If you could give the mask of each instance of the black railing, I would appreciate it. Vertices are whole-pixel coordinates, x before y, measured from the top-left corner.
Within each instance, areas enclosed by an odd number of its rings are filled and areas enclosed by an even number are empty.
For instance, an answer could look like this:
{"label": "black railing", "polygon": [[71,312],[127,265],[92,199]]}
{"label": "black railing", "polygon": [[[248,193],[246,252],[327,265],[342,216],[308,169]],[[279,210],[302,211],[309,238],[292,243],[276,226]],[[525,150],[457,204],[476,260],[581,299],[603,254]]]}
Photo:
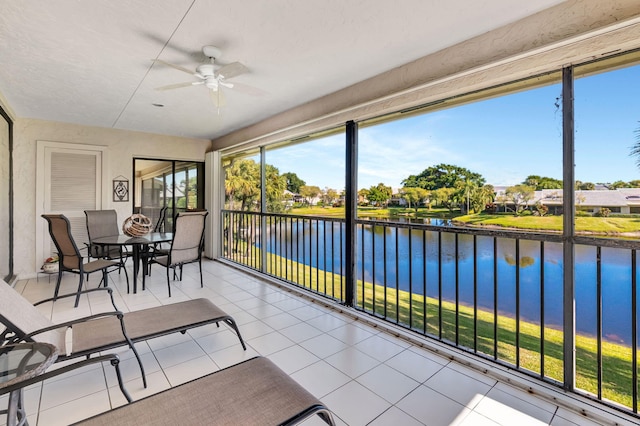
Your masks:
{"label": "black railing", "polygon": [[[355,287],[353,305],[356,309],[559,386],[565,383],[564,333],[563,315],[566,305],[563,301],[563,239],[559,234],[504,231],[412,223],[401,223],[371,220],[357,220]],[[622,410],[638,414],[637,241],[575,237],[569,243],[574,245],[576,293],[575,298],[576,391]],[[342,219],[232,211],[223,211],[223,257],[229,260],[346,304],[345,223]]]}
{"label": "black railing", "polygon": [[344,220],[290,215],[252,213],[231,211],[223,211],[223,257],[227,259],[302,287],[327,297],[341,301],[344,301],[344,249],[343,240]]}

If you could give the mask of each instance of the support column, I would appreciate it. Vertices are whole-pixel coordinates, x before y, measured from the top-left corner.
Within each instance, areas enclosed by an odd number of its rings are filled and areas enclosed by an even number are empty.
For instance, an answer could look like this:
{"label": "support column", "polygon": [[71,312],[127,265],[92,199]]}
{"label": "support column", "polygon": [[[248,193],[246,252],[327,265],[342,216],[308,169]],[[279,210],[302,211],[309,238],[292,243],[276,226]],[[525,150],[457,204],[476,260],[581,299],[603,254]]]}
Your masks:
{"label": "support column", "polygon": [[259,234],[261,253],[261,262],[260,271],[265,274],[268,272],[267,263],[268,258],[265,237],[267,227],[266,220],[267,205],[266,186],[266,153],[265,148],[263,145],[260,149],[260,182],[261,188],[260,195],[261,201],[260,206],[260,230]]}
{"label": "support column", "polygon": [[346,277],[345,296],[344,305],[353,307],[355,300],[356,270],[357,248],[356,220],[357,218],[357,156],[358,134],[358,125],[353,121],[346,122],[346,157],[345,196],[345,227],[346,229],[345,242],[346,251],[345,256],[346,269],[345,273]]}
{"label": "support column", "polygon": [[563,68],[562,94],[563,124],[563,263],[564,267],[563,276],[564,291],[563,296],[564,367],[564,389],[571,392],[575,386],[575,281],[574,266],[575,262],[573,238],[575,234],[575,181],[574,158],[574,100],[573,67]]}

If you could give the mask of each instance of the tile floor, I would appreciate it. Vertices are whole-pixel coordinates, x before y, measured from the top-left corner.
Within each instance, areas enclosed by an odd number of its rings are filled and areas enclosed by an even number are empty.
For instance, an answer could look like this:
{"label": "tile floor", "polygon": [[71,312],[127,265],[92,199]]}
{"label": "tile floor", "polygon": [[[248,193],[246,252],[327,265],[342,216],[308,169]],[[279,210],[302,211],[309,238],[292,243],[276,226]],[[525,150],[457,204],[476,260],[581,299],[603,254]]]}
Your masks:
{"label": "tile floor", "polygon": [[[568,408],[566,403],[557,404],[481,373],[389,333],[383,326],[342,314],[325,303],[319,303],[290,289],[273,285],[219,262],[207,261],[203,264],[205,288],[200,288],[196,265],[185,266],[183,282],[172,283],[172,298],[168,298],[164,273],[157,268],[147,282],[147,290],[127,295],[124,277],[112,273],[111,286],[115,289],[116,303],[121,310],[135,310],[197,297],[207,297],[235,318],[249,348],[243,351],[235,334],[226,327],[207,326],[137,344],[147,372],[149,388],[143,389],[137,366],[130,350],[119,349],[127,389],[135,400],[215,371],[259,354],[268,357],[329,407],[338,425],[406,426],[419,425],[549,425],[553,426],[615,424],[635,424],[622,416],[605,414],[595,408],[597,422]],[[30,387],[24,392],[29,424],[40,426],[69,424],[125,403],[111,366],[98,364]],[[59,322],[109,309],[103,294],[82,298],[79,308],[74,309],[71,300],[62,300],[40,308],[55,321]],[[15,288],[33,302],[52,296],[55,278],[41,275],[37,279],[21,280]],[[71,292],[77,284],[77,276],[66,274],[63,281],[63,291]],[[324,424],[315,416],[304,423],[308,426]],[[95,287],[97,279],[93,277],[88,286]]]}

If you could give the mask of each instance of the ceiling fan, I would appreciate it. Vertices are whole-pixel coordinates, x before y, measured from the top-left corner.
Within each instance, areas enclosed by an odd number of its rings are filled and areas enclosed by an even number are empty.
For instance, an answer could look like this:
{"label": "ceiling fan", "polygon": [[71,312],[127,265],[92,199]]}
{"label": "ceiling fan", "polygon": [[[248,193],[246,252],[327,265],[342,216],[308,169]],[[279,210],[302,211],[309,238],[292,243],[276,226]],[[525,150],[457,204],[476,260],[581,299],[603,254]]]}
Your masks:
{"label": "ceiling fan", "polygon": [[245,65],[239,62],[235,62],[220,66],[215,61],[221,57],[221,50],[214,46],[204,46],[202,50],[208,61],[196,67],[195,72],[187,68],[157,59],[152,61],[160,63],[189,74],[196,77],[198,80],[190,82],[186,82],[173,84],[156,88],[157,91],[169,90],[193,86],[202,85],[209,89],[214,104],[219,107],[223,104],[224,99],[220,89],[222,87],[236,90],[251,95],[261,95],[263,92],[256,88],[239,83],[232,83],[226,80],[248,72],[249,70]]}

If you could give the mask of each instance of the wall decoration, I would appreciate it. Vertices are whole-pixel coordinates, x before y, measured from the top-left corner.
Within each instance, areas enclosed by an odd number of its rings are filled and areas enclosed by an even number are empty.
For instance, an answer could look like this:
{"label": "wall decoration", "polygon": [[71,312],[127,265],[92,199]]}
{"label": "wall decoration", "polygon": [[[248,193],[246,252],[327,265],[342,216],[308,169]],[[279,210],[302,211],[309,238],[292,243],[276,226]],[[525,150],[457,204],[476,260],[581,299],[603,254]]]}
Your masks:
{"label": "wall decoration", "polygon": [[113,179],[113,202],[129,202],[129,180],[124,177],[121,175]]}

